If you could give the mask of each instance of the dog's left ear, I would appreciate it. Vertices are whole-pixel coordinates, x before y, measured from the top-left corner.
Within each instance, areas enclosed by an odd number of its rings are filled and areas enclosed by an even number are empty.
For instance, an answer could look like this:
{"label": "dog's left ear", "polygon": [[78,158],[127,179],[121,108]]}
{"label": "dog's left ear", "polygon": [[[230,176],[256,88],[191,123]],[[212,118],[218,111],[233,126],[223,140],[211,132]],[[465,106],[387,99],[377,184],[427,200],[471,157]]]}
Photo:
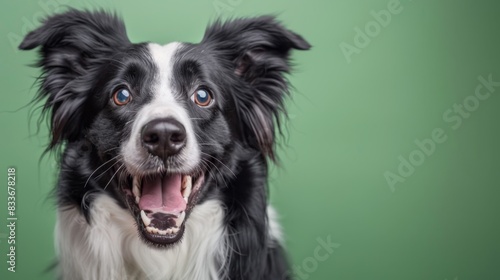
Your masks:
{"label": "dog's left ear", "polygon": [[244,88],[234,88],[236,109],[242,125],[242,136],[248,144],[260,150],[263,155],[275,160],[275,123],[279,127],[279,113],[284,112],[284,98],[288,93],[288,81],[284,75],[290,71],[289,53],[292,49],[307,50],[311,47],[309,43],[299,35],[283,27],[274,17],[268,16],[254,18],[230,20],[224,23],[218,21],[208,27],[202,42],[211,48],[222,59],[230,64],[236,77],[244,83],[237,83]]}

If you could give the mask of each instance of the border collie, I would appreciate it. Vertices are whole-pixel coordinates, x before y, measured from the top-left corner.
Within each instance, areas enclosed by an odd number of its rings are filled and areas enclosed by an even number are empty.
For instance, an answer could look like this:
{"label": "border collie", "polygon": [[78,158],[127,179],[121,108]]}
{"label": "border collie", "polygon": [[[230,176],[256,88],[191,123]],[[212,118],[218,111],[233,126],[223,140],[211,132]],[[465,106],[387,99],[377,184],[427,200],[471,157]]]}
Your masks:
{"label": "border collie", "polygon": [[116,15],[103,11],[82,11],[71,9],[66,12],[48,17],[39,28],[27,34],[19,48],[27,51],[39,47],[40,87],[35,101],[42,101],[42,110],[50,116],[50,141],[47,150],[60,151],[60,171],[55,191],[58,207],[55,239],[60,277],[64,279],[260,279],[292,279],[287,262],[275,213],[268,203],[267,175],[270,162],[275,161],[275,131],[279,132],[280,116],[284,112],[284,99],[290,91],[286,75],[290,69],[289,55],[292,49],[306,50],[311,47],[302,37],[286,29],[272,16],[216,21],[208,27],[199,44],[173,42],[165,45],[150,43],[131,43],[127,37],[124,24]]}

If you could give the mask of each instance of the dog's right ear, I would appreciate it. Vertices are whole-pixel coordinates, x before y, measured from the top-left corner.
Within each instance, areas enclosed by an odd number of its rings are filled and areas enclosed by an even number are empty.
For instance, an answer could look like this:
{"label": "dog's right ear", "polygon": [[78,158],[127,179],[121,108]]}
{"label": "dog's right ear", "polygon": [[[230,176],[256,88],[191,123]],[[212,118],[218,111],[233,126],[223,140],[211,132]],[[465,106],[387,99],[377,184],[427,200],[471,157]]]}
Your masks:
{"label": "dog's right ear", "polygon": [[66,12],[49,17],[43,22],[42,26],[26,35],[19,47],[22,50],[30,50],[40,46],[39,54],[41,58],[36,65],[42,69],[40,88],[37,100],[47,99],[43,107],[44,112],[51,111],[51,141],[48,148],[53,148],[64,141],[72,141],[82,137],[82,132],[89,123],[90,117],[83,114],[86,101],[91,93],[90,83],[98,74],[96,70],[98,66],[112,58],[114,53],[130,45],[123,22],[115,15],[101,11],[91,12],[72,9]]}
{"label": "dog's right ear", "polygon": [[234,76],[242,83],[233,92],[236,110],[241,126],[241,134],[244,141],[249,145],[261,151],[264,156],[276,161],[275,150],[275,128],[280,126],[280,113],[285,113],[284,99],[289,92],[289,84],[285,74],[289,72],[291,67],[290,54],[292,50],[307,50],[312,47],[303,37],[287,29],[271,15],[253,18],[235,19],[224,22],[219,20],[207,28],[202,42],[209,48],[233,70]]}

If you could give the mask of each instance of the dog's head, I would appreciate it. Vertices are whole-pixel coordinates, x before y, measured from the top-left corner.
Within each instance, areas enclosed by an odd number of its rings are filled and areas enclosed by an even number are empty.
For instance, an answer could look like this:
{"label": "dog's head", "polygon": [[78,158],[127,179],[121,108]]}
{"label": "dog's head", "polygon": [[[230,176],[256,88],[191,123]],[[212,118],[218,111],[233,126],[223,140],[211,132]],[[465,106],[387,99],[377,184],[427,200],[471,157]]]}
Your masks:
{"label": "dog's head", "polygon": [[[145,241],[158,245],[173,244],[181,238],[190,212],[196,205],[214,174],[232,173],[229,160],[236,149],[252,150],[263,158],[274,158],[274,135],[278,115],[283,109],[284,96],[288,93],[286,74],[289,70],[289,54],[292,49],[307,50],[310,46],[302,37],[286,29],[271,17],[263,17],[216,22],[207,28],[204,38],[199,44],[173,43],[162,45],[151,43],[132,44],[127,37],[123,22],[113,15],[103,12],[86,12],[72,10],[48,18],[41,27],[29,33],[18,48],[25,50],[41,47],[39,66],[43,70],[38,98],[45,100],[44,109],[51,114],[50,130],[51,136],[50,148],[82,142],[91,143],[94,162],[90,165],[101,168],[99,172],[93,172],[79,188],[86,188],[90,179],[107,184],[95,184],[102,190],[110,186],[128,208],[137,222],[138,228]],[[104,173],[105,169],[111,175],[100,181],[95,175]]]}

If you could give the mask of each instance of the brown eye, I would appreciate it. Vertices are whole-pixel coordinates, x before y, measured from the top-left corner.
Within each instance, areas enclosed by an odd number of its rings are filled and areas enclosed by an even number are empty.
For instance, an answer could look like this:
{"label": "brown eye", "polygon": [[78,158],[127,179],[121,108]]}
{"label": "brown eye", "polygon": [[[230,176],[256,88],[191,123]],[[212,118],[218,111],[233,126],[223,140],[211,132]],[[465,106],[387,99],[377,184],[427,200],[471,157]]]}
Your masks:
{"label": "brown eye", "polygon": [[125,105],[131,101],[132,99],[132,97],[130,93],[127,89],[123,88],[118,90],[113,94],[113,100],[116,105],[121,106]]}
{"label": "brown eye", "polygon": [[203,89],[198,89],[192,96],[191,98],[194,103],[201,107],[206,107],[212,104],[213,103],[213,99],[209,92],[207,90]]}

